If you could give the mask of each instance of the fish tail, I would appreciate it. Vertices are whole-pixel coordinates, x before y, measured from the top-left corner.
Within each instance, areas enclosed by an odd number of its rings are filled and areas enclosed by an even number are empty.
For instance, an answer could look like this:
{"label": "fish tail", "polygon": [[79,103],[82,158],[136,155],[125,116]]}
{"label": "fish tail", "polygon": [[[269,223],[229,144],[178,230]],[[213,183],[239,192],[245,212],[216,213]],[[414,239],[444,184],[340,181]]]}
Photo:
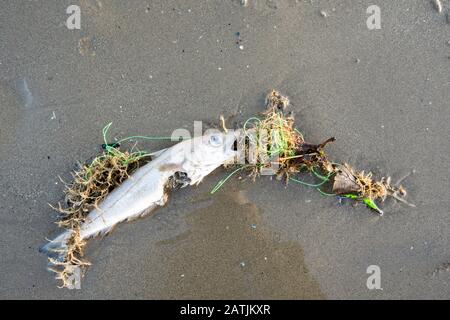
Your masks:
{"label": "fish tail", "polygon": [[73,231],[67,230],[61,234],[54,239],[39,248],[39,252],[46,254],[49,258],[49,261],[54,261],[56,263],[64,263],[65,261],[68,250],[68,242],[72,235]]}
{"label": "fish tail", "polygon": [[54,239],[39,248],[40,252],[45,253],[48,257],[48,270],[57,274],[54,277],[62,282],[60,288],[67,288],[71,289],[75,288],[79,288],[80,282],[84,268],[91,264],[81,258],[83,247],[85,242],[80,239],[79,230],[66,230]]}

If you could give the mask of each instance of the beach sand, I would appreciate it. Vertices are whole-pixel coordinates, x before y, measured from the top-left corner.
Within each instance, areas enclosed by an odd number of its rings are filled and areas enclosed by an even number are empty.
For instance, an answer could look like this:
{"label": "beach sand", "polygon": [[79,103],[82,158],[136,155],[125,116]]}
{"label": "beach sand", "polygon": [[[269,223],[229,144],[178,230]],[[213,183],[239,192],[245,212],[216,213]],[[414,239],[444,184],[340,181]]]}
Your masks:
{"label": "beach sand", "polygon": [[[377,1],[381,11],[381,30],[368,30],[366,9],[373,1],[338,0],[282,1],[249,0],[245,7],[237,0],[215,1],[82,1],[78,1],[81,9],[81,30],[66,29],[66,9],[72,1],[12,1],[0,3],[0,254],[0,298],[37,299],[170,298],[363,299],[450,298],[450,273],[444,269],[450,258],[450,217],[448,192],[450,188],[450,107],[450,28],[445,19],[448,2],[440,15],[429,1]],[[169,135],[175,128],[193,129],[194,121],[217,122],[219,115],[234,116],[228,123],[236,126],[264,109],[264,96],[272,87],[289,96],[297,125],[309,142],[318,143],[333,135],[338,141],[326,147],[331,158],[374,172],[375,176],[391,175],[394,181],[414,171],[403,183],[415,208],[389,200],[383,206],[386,213],[382,218],[362,205],[339,204],[337,198],[321,196],[316,190],[263,177],[253,183],[250,179],[234,177],[214,196],[208,193],[226,172],[222,169],[210,175],[201,185],[172,193],[169,204],[146,218],[119,226],[110,236],[90,241],[86,256],[92,263],[81,283],[81,290],[58,289],[52,274],[46,271],[46,258],[37,248],[59,231],[54,223],[56,212],[48,206],[63,200],[63,186],[58,177],[68,180],[76,164],[96,155],[102,142],[101,129],[112,120],[112,136]],[[382,290],[369,290],[366,285],[369,265],[380,266]],[[170,142],[141,142],[142,149],[155,150],[169,146]]]}

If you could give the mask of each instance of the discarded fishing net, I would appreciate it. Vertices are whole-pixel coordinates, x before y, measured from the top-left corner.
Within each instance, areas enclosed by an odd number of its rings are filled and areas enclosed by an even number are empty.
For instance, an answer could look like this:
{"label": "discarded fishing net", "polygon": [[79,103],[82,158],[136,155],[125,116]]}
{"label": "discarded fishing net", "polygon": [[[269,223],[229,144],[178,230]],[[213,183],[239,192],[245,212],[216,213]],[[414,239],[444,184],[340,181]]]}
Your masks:
{"label": "discarded fishing net", "polygon": [[[290,113],[285,113],[289,103],[288,98],[273,90],[266,97],[266,110],[261,117],[251,117],[244,123],[245,155],[245,163],[241,163],[234,171],[216,184],[211,193],[215,193],[231,176],[240,171],[246,170],[253,179],[262,174],[274,174],[280,179],[285,179],[286,183],[290,181],[315,188],[321,193],[325,195],[354,199],[362,202],[367,206],[382,215],[383,211],[378,206],[376,201],[382,202],[389,196],[409,205],[414,206],[405,200],[406,190],[401,186],[392,186],[390,177],[374,180],[371,173],[356,170],[346,163],[342,164],[330,161],[323,148],[328,144],[335,141],[334,136],[319,144],[312,144],[306,142],[302,133],[294,127],[294,116]],[[298,179],[299,174],[307,172],[319,178],[319,182],[315,184],[308,183]],[[331,192],[326,192],[322,189],[327,183],[331,183]]]}

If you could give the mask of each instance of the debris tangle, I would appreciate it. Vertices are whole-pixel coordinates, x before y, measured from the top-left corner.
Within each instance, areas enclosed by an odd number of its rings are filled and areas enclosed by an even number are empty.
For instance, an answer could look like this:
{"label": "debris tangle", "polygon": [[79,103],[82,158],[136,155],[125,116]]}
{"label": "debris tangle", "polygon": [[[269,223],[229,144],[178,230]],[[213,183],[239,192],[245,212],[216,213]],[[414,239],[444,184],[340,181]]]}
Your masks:
{"label": "debris tangle", "polygon": [[[241,141],[245,146],[245,163],[241,163],[229,174],[217,183],[211,193],[217,192],[232,175],[245,170],[254,181],[260,175],[274,174],[279,180],[283,180],[287,183],[291,181],[296,183],[315,188],[322,194],[347,198],[362,202],[371,209],[384,214],[375,201],[384,202],[387,197],[392,197],[411,206],[405,199],[407,193],[403,186],[392,186],[390,177],[384,177],[379,180],[374,180],[371,172],[359,171],[353,168],[348,164],[335,162],[330,160],[324,149],[327,144],[335,141],[334,136],[319,144],[312,144],[305,141],[304,136],[294,125],[295,120],[293,114],[287,111],[289,104],[289,99],[272,89],[265,99],[266,111],[259,117],[252,117],[246,120],[243,127],[245,141]],[[298,177],[306,173],[319,179],[318,183],[310,183],[303,181]],[[329,183],[328,191],[322,190]]]}
{"label": "debris tangle", "polygon": [[[273,90],[267,95],[265,103],[266,110],[260,116],[247,119],[244,123],[239,145],[244,145],[244,162],[234,166],[234,170],[216,184],[211,193],[217,192],[234,174],[244,171],[254,180],[261,175],[274,174],[278,179],[299,184],[317,189],[322,195],[343,197],[364,203],[368,207],[383,215],[383,212],[375,201],[383,202],[388,196],[412,206],[405,200],[406,190],[401,186],[392,185],[390,177],[374,180],[370,172],[358,171],[347,164],[341,164],[330,160],[324,150],[327,144],[336,140],[332,137],[319,144],[306,143],[304,136],[295,126],[294,114],[287,111],[290,103],[288,98]],[[121,144],[141,140],[173,140],[169,137],[157,137],[133,136],[110,143],[107,136],[111,123],[103,128],[103,152],[86,164],[81,164],[72,174],[73,180],[69,183],[64,182],[65,202],[54,207],[59,213],[58,226],[72,231],[63,259],[49,258],[49,268],[56,273],[56,278],[62,281],[62,287],[72,287],[74,270],[81,269],[82,273],[90,263],[84,257],[85,241],[80,238],[80,228],[89,213],[99,206],[100,202],[113,190],[127,179],[137,168],[151,160],[151,154],[144,151],[137,150],[136,143],[125,151],[120,150]],[[301,180],[301,175],[310,175],[318,179],[318,183],[311,183]],[[220,119],[223,131],[227,131],[223,115]]]}

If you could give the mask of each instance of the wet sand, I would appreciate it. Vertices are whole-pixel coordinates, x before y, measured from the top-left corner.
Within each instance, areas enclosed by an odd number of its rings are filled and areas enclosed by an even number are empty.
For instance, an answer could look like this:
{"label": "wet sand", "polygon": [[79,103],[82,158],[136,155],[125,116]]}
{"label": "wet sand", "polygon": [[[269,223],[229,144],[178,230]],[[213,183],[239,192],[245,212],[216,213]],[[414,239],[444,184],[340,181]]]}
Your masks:
{"label": "wet sand", "polygon": [[[450,258],[449,168],[450,30],[444,15],[450,8],[446,2],[440,15],[428,1],[380,1],[382,30],[368,30],[366,24],[368,1],[280,1],[250,0],[245,8],[237,1],[134,1],[131,5],[121,1],[79,1],[82,15],[81,30],[68,30],[65,26],[67,1],[24,1],[2,2],[0,13],[0,179],[0,297],[10,299],[195,298],[386,299],[449,298],[450,272],[444,269]],[[149,135],[170,135],[175,128],[193,129],[193,121],[217,122],[219,114],[235,117],[229,123],[237,125],[262,110],[264,95],[273,87],[290,97],[298,126],[310,142],[319,142],[333,135],[338,140],[327,148],[332,158],[381,175],[391,175],[394,181],[413,171],[417,171],[403,182],[416,209],[389,200],[384,206],[386,214],[381,218],[361,205],[341,204],[301,185],[285,185],[266,176],[254,182],[235,177],[213,196],[208,193],[226,172],[218,170],[197,187],[174,192],[168,205],[147,218],[119,226],[110,236],[90,242],[86,257],[93,263],[84,277],[81,290],[61,290],[46,268],[46,259],[37,249],[47,238],[56,234],[55,213],[47,204],[64,200],[58,175],[67,180],[74,166],[96,154],[102,141],[101,128],[112,120],[114,136]],[[367,290],[367,266],[380,265],[382,290]],[[141,148],[156,150],[169,145],[163,141],[140,143]]]}

